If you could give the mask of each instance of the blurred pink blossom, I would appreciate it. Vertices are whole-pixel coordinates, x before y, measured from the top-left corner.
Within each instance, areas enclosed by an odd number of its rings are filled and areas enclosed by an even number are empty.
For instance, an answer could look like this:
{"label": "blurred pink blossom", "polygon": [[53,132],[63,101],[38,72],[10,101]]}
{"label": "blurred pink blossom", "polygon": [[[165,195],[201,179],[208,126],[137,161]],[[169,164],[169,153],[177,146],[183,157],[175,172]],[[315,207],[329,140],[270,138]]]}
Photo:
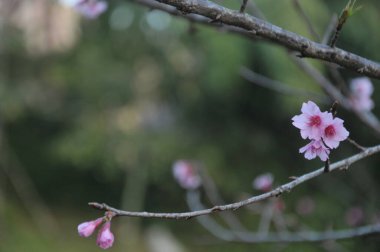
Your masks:
{"label": "blurred pink blossom", "polygon": [[301,110],[302,114],[294,116],[292,119],[293,121],[293,125],[301,130],[301,135],[303,139],[308,138],[312,140],[318,140],[322,137],[324,128],[329,119],[327,111],[322,113],[317,105],[311,101],[306,102],[308,103],[303,103]]}
{"label": "blurred pink blossom", "polygon": [[108,2],[101,0],[59,0],[62,4],[73,8],[79,13],[85,17],[90,19],[94,19],[107,10],[108,6]]}
{"label": "blurred pink blossom", "polygon": [[270,173],[264,173],[266,174],[262,174],[256,177],[253,182],[253,187],[258,190],[265,191],[270,191],[272,187],[273,181],[274,179],[272,174]]}
{"label": "blurred pink blossom", "polygon": [[184,160],[177,160],[173,165],[173,169],[172,167],[174,177],[180,185],[182,187],[185,189],[189,190],[198,188],[201,184],[201,178],[198,173],[196,168],[189,162]]}
{"label": "blurred pink blossom", "polygon": [[108,6],[107,2],[106,1],[98,0],[83,0],[79,2],[75,7],[76,10],[85,17],[90,19],[94,19],[107,10]]}
{"label": "blurred pink blossom", "polygon": [[324,145],[321,140],[312,140],[310,143],[303,147],[299,149],[300,154],[301,153],[305,153],[304,156],[306,159],[310,160],[316,158],[317,155],[322,161],[326,161],[327,160],[330,153],[330,150],[326,147]]}
{"label": "blurred pink blossom", "polygon": [[374,102],[371,98],[371,96],[373,92],[373,85],[369,78],[365,77],[360,77],[362,78],[356,78],[351,80],[350,84],[350,88],[351,92],[350,99],[351,104],[356,110],[363,111],[367,111],[371,110],[374,106]]}
{"label": "blurred pink blossom", "polygon": [[78,225],[78,232],[80,236],[85,237],[89,237],[95,230],[103,221],[103,218],[98,218],[98,219],[91,221],[85,222]]}
{"label": "blurred pink blossom", "polygon": [[112,247],[114,240],[114,236],[110,229],[111,225],[111,221],[107,221],[102,227],[99,231],[96,242],[99,247],[103,249],[107,249],[111,247]]}
{"label": "blurred pink blossom", "polygon": [[361,207],[353,207],[349,209],[348,209],[345,215],[345,219],[346,223],[350,226],[355,226],[359,225],[363,222],[364,218],[364,213]]}

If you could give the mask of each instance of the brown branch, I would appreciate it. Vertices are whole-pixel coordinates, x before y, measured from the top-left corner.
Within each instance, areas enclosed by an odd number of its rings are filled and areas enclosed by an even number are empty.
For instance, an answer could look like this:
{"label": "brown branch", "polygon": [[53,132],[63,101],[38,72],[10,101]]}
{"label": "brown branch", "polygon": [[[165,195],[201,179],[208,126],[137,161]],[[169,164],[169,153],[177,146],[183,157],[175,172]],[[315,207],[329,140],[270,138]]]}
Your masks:
{"label": "brown branch", "polygon": [[[334,63],[357,72],[361,74],[380,79],[380,64],[362,57],[338,48],[333,48],[310,40],[297,34],[283,29],[270,23],[244,13],[244,14],[224,7],[210,1],[202,0],[151,0],[176,7],[183,15],[190,14],[196,14],[210,19],[217,22],[242,29],[264,39],[268,40],[292,50],[300,52],[303,57],[308,57],[322,60]],[[239,33],[246,36],[249,34]],[[138,0],[137,3],[142,2]],[[148,0],[144,2],[149,2]]]}
{"label": "brown branch", "polygon": [[[321,175],[324,173],[324,167],[298,177],[294,180],[279,187],[269,192],[237,202],[231,204],[215,206],[211,208],[191,212],[173,213],[163,213],[141,212],[136,212],[126,211],[114,208],[104,203],[89,202],[89,205],[99,210],[108,211],[112,211],[118,216],[138,217],[147,218],[181,219],[188,219],[199,216],[210,214],[217,212],[231,210],[236,210],[244,206],[268,199],[269,198],[280,196],[283,192],[289,192],[298,185]],[[352,164],[362,159],[380,151],[380,145],[379,145],[369,148],[362,152],[330,165],[330,171],[345,169]]]}

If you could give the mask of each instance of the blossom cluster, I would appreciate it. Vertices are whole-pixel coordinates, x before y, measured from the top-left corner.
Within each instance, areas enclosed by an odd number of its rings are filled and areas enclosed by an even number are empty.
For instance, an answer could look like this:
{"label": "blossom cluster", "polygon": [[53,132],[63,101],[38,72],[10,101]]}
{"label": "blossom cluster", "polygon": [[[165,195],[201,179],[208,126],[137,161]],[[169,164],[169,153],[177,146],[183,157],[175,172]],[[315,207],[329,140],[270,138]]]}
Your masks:
{"label": "blossom cluster", "polygon": [[96,18],[105,11],[107,10],[108,6],[107,2],[102,0],[60,0],[62,4],[71,7],[79,13],[85,17],[89,19],[94,19]]}
{"label": "blossom cluster", "polygon": [[91,221],[84,222],[78,225],[78,234],[83,237],[87,237],[91,236],[96,229],[104,222],[105,222],[103,226],[99,230],[96,242],[99,247],[103,249],[107,249],[111,247],[112,247],[114,240],[114,236],[110,229],[111,227],[111,223],[112,213],[107,216],[103,218],[99,218]]}
{"label": "blossom cluster", "polygon": [[301,110],[302,113],[293,117],[292,120],[294,126],[300,129],[301,136],[302,138],[311,140],[311,142],[299,150],[300,153],[305,153],[304,155],[306,159],[313,159],[317,156],[323,161],[327,160],[330,154],[330,150],[338,147],[340,142],[344,140],[348,137],[349,133],[343,125],[344,120],[333,116],[333,114],[329,112],[321,112],[319,107],[313,101],[308,101],[307,103],[303,103]]}
{"label": "blossom cluster", "polygon": [[193,164],[188,161],[184,160],[177,160],[173,165],[173,169],[172,167],[174,179],[175,178],[176,179],[180,186],[187,190],[193,190],[198,188],[201,184],[201,178],[196,168]]}
{"label": "blossom cluster", "polygon": [[351,79],[350,86],[351,95],[350,93],[350,99],[349,99],[353,108],[359,111],[367,111],[371,110],[374,106],[374,102],[371,98],[371,96],[373,92],[373,87],[372,83],[369,78],[365,77],[361,77],[359,78]]}

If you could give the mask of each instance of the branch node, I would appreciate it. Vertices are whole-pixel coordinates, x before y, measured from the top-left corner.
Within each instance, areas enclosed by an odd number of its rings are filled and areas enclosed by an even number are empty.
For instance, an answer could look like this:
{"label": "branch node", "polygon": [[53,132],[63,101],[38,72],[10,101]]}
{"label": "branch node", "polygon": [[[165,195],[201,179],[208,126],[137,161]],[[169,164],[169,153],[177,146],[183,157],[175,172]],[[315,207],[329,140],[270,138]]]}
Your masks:
{"label": "branch node", "polygon": [[221,208],[218,206],[214,206],[211,210],[211,212],[217,212],[221,211]]}

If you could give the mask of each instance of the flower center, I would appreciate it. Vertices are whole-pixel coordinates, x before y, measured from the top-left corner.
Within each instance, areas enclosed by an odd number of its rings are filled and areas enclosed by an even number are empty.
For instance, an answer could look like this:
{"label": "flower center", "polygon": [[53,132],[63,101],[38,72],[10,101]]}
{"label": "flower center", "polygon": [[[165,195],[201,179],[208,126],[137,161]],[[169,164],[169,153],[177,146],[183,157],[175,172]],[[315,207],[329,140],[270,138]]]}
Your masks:
{"label": "flower center", "polygon": [[326,136],[329,137],[330,137],[334,136],[336,132],[335,133],[335,129],[333,125],[330,125],[326,127],[324,131]]}
{"label": "flower center", "polygon": [[309,126],[313,127],[314,126],[318,127],[319,126],[321,125],[321,120],[320,116],[316,116],[318,115],[310,117],[309,122]]}

